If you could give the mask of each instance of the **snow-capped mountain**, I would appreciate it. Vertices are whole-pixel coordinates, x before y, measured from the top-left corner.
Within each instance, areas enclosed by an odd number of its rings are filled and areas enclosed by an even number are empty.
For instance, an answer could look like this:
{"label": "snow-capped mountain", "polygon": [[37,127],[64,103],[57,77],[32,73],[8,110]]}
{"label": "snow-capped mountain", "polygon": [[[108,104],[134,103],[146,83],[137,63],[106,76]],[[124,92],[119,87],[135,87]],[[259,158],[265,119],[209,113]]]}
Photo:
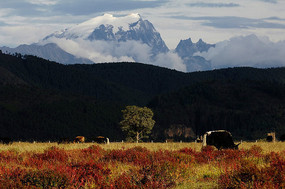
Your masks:
{"label": "snow-capped mountain", "polygon": [[94,18],[70,28],[63,30],[64,31],[54,33],[44,38],[44,41],[54,37],[62,39],[63,38],[69,40],[76,39],[80,39],[92,41],[102,40],[105,41],[121,42],[132,41],[137,41],[147,45],[151,48],[152,54],[155,55],[162,53],[168,52],[169,50],[159,34],[151,23],[147,20],[143,20],[139,14],[132,14],[122,17],[115,17],[110,14],[103,14],[105,15]]}
{"label": "snow-capped mountain", "polygon": [[194,56],[196,52],[203,52],[214,46],[206,43],[200,40],[196,43],[192,43],[191,39],[181,40],[176,49],[170,51],[161,37],[159,32],[155,28],[152,23],[144,19],[138,14],[132,14],[124,16],[114,16],[110,14],[104,14],[104,15],[96,17],[84,22],[65,29],[61,31],[54,32],[38,42],[30,45],[21,45],[15,48],[0,47],[3,52],[12,53],[30,54],[50,60],[65,64],[84,63],[119,62],[125,61],[146,63],[187,72],[202,70],[207,70],[211,68],[211,63],[200,56]]}

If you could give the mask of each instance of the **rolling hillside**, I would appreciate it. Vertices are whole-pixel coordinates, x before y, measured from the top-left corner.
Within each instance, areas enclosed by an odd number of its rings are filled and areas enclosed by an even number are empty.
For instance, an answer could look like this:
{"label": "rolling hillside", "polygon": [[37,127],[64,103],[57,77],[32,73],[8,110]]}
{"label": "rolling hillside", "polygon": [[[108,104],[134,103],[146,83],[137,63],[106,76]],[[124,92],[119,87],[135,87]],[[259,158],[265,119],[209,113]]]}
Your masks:
{"label": "rolling hillside", "polygon": [[238,68],[224,69],[204,72],[184,73],[154,66],[136,63],[116,63],[85,65],[63,65],[32,56],[22,56],[18,54],[14,56],[0,53],[0,60],[0,125],[1,137],[10,137],[16,140],[57,140],[64,137],[72,138],[77,135],[84,135],[90,140],[94,137],[101,135],[109,137],[112,141],[125,139],[118,125],[121,118],[121,110],[127,105],[148,106],[154,110],[156,123],[152,136],[154,141],[162,141],[168,138],[179,140],[192,140],[207,130],[224,129],[231,131],[236,139],[253,140],[264,137],[266,132],[274,130],[280,134],[285,132],[284,126],[285,122],[285,68],[268,69]]}

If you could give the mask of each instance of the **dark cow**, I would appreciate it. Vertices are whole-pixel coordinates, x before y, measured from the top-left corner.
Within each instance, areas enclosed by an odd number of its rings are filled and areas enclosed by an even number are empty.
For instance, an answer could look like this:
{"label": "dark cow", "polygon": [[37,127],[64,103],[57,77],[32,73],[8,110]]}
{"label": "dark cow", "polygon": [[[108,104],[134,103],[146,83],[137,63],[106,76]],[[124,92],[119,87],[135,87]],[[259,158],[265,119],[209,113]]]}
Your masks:
{"label": "dark cow", "polygon": [[284,134],[280,136],[279,140],[283,142],[285,141],[285,134]]}
{"label": "dark cow", "polygon": [[270,132],[272,133],[267,133],[267,136],[266,141],[269,142],[275,142],[276,141],[276,137],[275,132]]}
{"label": "dark cow", "polygon": [[95,142],[100,144],[107,143],[107,138],[102,136],[99,136],[95,138],[94,141]]}
{"label": "dark cow", "polygon": [[267,142],[273,142],[273,137],[271,136],[267,136],[266,139]]}
{"label": "dark cow", "polygon": [[85,137],[83,136],[78,136],[74,139],[73,143],[84,143],[85,141]]}
{"label": "dark cow", "polygon": [[211,145],[215,146],[218,150],[223,149],[238,149],[238,145],[240,144],[234,144],[231,133],[227,131],[223,130],[217,130],[215,131],[209,131],[204,134],[203,141],[203,146],[210,145]]}

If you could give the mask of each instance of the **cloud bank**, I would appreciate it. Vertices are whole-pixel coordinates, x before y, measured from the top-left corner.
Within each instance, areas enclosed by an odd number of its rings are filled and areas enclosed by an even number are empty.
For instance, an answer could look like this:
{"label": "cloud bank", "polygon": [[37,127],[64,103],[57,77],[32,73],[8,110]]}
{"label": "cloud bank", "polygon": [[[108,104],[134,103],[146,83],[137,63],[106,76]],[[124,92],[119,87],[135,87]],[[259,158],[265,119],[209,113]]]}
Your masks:
{"label": "cloud bank", "polygon": [[280,41],[275,43],[271,42],[268,38],[264,37],[258,37],[255,35],[250,35],[246,36],[242,36],[231,38],[230,40],[217,43],[215,48],[210,48],[208,52],[196,54],[202,56],[207,60],[211,61],[212,67],[213,68],[236,67],[245,66],[263,68],[274,67],[278,67],[285,66],[285,41]]}
{"label": "cloud bank", "polygon": [[94,12],[101,12],[118,11],[122,11],[138,9],[149,8],[153,8],[158,7],[168,2],[168,0],[143,0],[139,1],[133,0],[132,1],[128,0],[107,0],[109,1],[103,0],[79,0],[81,1],[75,0],[69,0],[67,5],[66,1],[59,2],[53,6],[54,11],[62,12],[74,15],[83,15],[94,14]]}
{"label": "cloud bank", "polygon": [[150,64],[186,72],[186,65],[183,64],[183,60],[175,53],[171,52],[165,53],[161,53],[153,57],[151,50],[149,46],[138,41],[127,41],[123,42],[109,41],[98,40],[94,41],[90,41],[82,39],[61,39],[53,37],[54,38],[50,38],[46,41],[41,42],[41,44],[54,43],[67,52],[74,55],[79,58],[86,58],[96,63],[115,62],[124,62],[122,61],[131,62],[136,62]]}
{"label": "cloud bank", "polygon": [[[97,16],[107,13],[118,15],[123,15],[137,12],[154,24],[156,28],[161,34],[170,48],[174,49],[180,40],[190,37],[195,40],[201,38],[210,43],[215,43],[222,40],[228,39],[233,36],[240,35],[247,35],[251,33],[258,35],[268,35],[273,41],[284,40],[285,20],[285,1],[277,0],[240,0],[238,1],[230,0],[169,0],[99,0],[3,0],[0,3],[0,46],[17,46],[21,44],[29,44],[37,42],[43,37],[62,28],[68,28],[73,24],[77,24]],[[46,28],[40,32],[40,28]],[[33,37],[26,37],[29,35]]]}
{"label": "cloud bank", "polygon": [[263,1],[264,2],[276,4],[277,2],[277,0],[260,0],[258,1]]}
{"label": "cloud bank", "polygon": [[173,16],[172,18],[188,20],[194,20],[201,21],[201,24],[205,26],[210,26],[214,28],[233,29],[237,28],[238,29],[259,28],[283,29],[285,29],[285,24],[269,22],[267,21],[270,20],[283,21],[284,19],[276,17],[272,17],[266,18],[256,19],[241,17],[226,16],[222,17],[198,17],[178,16]]}
{"label": "cloud bank", "polygon": [[195,7],[219,7],[217,8],[226,7],[238,7],[241,5],[234,3],[189,3],[188,6]]}

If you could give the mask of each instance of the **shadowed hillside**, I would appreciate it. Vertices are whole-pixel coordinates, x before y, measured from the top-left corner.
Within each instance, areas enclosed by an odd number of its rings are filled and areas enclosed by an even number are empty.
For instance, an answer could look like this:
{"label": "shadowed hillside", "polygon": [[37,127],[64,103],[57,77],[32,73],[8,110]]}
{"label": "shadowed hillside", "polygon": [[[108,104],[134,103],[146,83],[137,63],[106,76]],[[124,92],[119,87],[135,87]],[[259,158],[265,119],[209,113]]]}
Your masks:
{"label": "shadowed hillside", "polygon": [[7,136],[15,139],[30,140],[56,140],[63,137],[71,138],[77,135],[83,135],[90,139],[99,135],[107,136],[112,140],[122,140],[124,137],[118,125],[121,118],[121,110],[127,105],[148,106],[154,110],[156,123],[151,139],[158,140],[164,140],[168,138],[179,140],[192,140],[207,130],[220,129],[226,129],[232,132],[237,139],[257,139],[264,136],[267,131],[275,130],[280,134],[284,132],[285,86],[285,68],[270,69],[234,68],[203,72],[185,73],[150,65],[135,63],[116,63],[85,65],[63,65],[32,56],[22,56],[18,54],[14,56],[0,53],[0,60],[0,129],[2,138]]}
{"label": "shadowed hillside", "polygon": [[[285,100],[284,96],[285,92],[285,85],[274,82],[262,81],[243,81],[220,80],[218,81],[200,82],[194,85],[182,89],[173,93],[156,97],[150,102],[149,107],[154,110],[156,125],[154,133],[164,133],[164,137],[169,138],[173,138],[177,140],[185,140],[185,137],[193,138],[197,135],[202,135],[207,131],[212,130],[223,129],[231,131],[235,139],[239,139],[254,140],[266,137],[266,133],[272,131],[278,131],[278,133],[285,133]],[[163,135],[159,134],[154,137],[158,139]],[[186,132],[188,128],[188,133]]]}

